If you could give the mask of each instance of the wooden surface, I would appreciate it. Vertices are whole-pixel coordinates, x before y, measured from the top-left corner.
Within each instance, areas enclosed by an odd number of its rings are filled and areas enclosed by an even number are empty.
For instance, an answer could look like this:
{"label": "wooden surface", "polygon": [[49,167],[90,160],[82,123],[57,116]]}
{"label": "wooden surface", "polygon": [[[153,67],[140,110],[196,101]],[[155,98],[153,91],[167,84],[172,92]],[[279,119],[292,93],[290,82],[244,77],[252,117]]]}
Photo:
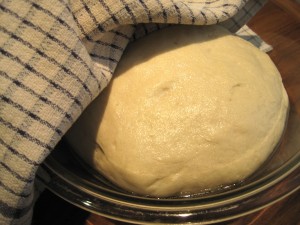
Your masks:
{"label": "wooden surface", "polygon": [[292,15],[295,19],[300,20],[300,4],[298,4],[297,5],[296,0],[272,0],[273,3],[279,7],[284,10],[290,15]]}
{"label": "wooden surface", "polygon": [[[268,43],[272,45],[274,50],[269,54],[277,66],[282,75],[284,83],[287,88],[290,99],[296,106],[296,111],[300,114],[300,56],[300,6],[292,0],[272,0],[264,6],[264,8],[247,24]],[[64,201],[48,191],[46,191],[37,203],[35,208],[33,220],[33,225],[124,225],[125,223],[109,220],[100,216],[94,215],[77,208]],[[246,216],[230,221],[217,224],[220,225],[300,225],[300,191],[299,191],[286,198],[264,209]]]}

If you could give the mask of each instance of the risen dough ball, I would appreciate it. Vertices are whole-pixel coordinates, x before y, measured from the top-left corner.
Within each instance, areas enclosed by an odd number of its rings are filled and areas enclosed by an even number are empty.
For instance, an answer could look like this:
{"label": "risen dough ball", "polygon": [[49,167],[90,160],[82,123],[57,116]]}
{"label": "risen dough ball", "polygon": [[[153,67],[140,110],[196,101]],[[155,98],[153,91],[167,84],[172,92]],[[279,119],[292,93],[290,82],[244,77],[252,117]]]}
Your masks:
{"label": "risen dough ball", "polygon": [[188,26],[175,26],[158,31],[134,42],[126,50],[110,84],[86,110],[68,134],[67,138],[73,147],[84,160],[114,183],[125,189],[142,195],[165,196],[199,192],[206,188],[212,188],[242,180],[254,172],[268,157],[278,142],[283,131],[288,105],[288,99],[279,73],[267,55],[243,40],[230,34],[221,27],[211,26],[203,28]]}

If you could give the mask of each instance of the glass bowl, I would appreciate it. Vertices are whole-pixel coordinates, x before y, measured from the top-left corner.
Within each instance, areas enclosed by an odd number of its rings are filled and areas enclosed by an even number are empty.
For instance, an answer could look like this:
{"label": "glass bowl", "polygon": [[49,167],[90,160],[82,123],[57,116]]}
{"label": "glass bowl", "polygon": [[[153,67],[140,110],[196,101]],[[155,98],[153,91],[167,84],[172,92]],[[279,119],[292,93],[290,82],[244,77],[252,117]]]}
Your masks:
{"label": "glass bowl", "polygon": [[85,165],[73,152],[64,139],[59,143],[53,153],[49,155],[39,172],[49,189],[67,201],[77,206],[93,213],[117,220],[133,223],[141,224],[146,223],[179,224],[187,223],[208,224],[229,220],[235,218],[251,213],[271,204],[294,192],[300,188],[300,116],[297,112],[296,104],[290,103],[290,111],[288,119],[287,117],[286,129],[277,148],[267,162],[249,178],[240,183],[213,190],[206,190],[196,195],[167,198],[155,198],[143,196],[138,196],[127,192],[115,186],[99,174]]}
{"label": "glass bowl", "polygon": [[[77,158],[64,139],[56,147],[39,169],[38,177],[46,184],[47,188],[69,202],[90,212],[120,221],[139,224],[152,224],[156,223],[167,224],[211,224],[229,220],[252,213],[272,204],[293,193],[300,189],[300,90],[299,61],[295,60],[297,53],[293,51],[295,46],[299,46],[298,35],[292,31],[296,26],[292,20],[270,6],[254,19],[250,27],[257,28],[258,34],[271,34],[269,39],[262,36],[265,41],[270,42],[275,50],[272,55],[275,63],[281,70],[285,86],[290,97],[290,109],[286,124],[285,132],[277,148],[267,162],[249,178],[242,182],[234,185],[224,187],[213,191],[207,190],[197,195],[168,198],[153,198],[134,195],[118,188],[93,170],[88,167]],[[288,23],[280,23],[283,17]],[[276,13],[284,16],[275,18]],[[288,61],[294,61],[293,66]],[[275,24],[273,19],[277,19]],[[273,43],[272,39],[276,39]]]}

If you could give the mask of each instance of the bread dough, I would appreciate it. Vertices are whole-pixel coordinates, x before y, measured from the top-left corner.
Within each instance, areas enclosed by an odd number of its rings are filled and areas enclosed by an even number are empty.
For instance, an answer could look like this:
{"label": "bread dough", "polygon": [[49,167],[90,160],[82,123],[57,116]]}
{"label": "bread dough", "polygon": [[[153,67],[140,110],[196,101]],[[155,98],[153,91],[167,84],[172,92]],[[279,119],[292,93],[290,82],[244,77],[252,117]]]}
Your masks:
{"label": "bread dough", "polygon": [[167,196],[196,193],[206,189],[241,181],[254,172],[268,157],[278,142],[284,128],[288,105],[288,98],[278,71],[268,56],[249,43],[231,34],[223,28],[218,26],[199,27],[193,26],[173,26],[153,33],[129,45],[116,69],[114,78],[104,92],[89,106],[67,134],[67,139],[79,155],[90,165],[114,183],[126,190],[139,194],[154,196]]}

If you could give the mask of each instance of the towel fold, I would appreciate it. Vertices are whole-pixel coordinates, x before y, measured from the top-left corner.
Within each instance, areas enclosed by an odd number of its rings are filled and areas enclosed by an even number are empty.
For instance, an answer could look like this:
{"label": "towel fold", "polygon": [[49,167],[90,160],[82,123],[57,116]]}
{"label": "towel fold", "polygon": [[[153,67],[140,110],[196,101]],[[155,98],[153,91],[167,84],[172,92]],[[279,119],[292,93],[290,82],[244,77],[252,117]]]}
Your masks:
{"label": "towel fold", "polygon": [[[169,24],[209,25],[218,23],[226,27],[241,36],[249,37],[249,30],[239,30],[264,4],[265,0],[151,0],[44,0],[2,0],[0,6],[0,138],[0,224],[6,225],[19,224],[30,224],[35,196],[34,185],[37,168],[52,151],[61,138],[86,107],[108,84],[128,42]],[[257,44],[269,48],[265,43],[258,39],[255,33],[250,32],[250,36],[255,38]]]}

